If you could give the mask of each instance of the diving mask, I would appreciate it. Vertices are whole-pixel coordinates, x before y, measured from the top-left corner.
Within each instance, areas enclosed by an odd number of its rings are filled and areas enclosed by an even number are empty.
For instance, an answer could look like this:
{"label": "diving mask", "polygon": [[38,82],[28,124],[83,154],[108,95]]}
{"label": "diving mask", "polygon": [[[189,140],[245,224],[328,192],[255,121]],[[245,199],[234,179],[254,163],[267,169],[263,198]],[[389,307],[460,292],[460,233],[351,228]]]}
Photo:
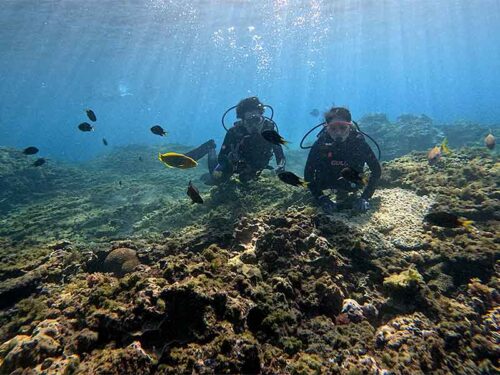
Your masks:
{"label": "diving mask", "polygon": [[251,112],[247,112],[244,117],[243,121],[247,129],[252,132],[255,132],[260,130],[260,126],[262,125],[264,121],[264,117],[257,111],[253,111]]}
{"label": "diving mask", "polygon": [[348,137],[351,124],[350,122],[336,120],[332,120],[326,124],[326,128],[331,138],[335,140],[336,141],[344,141]]}

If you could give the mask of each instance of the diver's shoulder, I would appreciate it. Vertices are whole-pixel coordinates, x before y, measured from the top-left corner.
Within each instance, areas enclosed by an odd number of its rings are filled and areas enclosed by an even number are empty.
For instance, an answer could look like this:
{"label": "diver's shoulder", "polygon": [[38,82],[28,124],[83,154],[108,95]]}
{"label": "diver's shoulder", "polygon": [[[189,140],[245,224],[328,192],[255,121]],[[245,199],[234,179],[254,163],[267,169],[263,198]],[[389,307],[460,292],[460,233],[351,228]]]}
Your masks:
{"label": "diver's shoulder", "polygon": [[353,131],[351,138],[355,140],[356,142],[365,143],[366,143],[365,137],[364,136],[361,132],[357,131]]}
{"label": "diver's shoulder", "polygon": [[324,134],[320,134],[315,141],[312,146],[315,149],[323,147],[328,147],[332,145],[332,140]]}
{"label": "diver's shoulder", "polygon": [[274,122],[267,119],[265,119],[262,126],[262,130],[275,130],[276,128],[275,124]]}
{"label": "diver's shoulder", "polygon": [[232,134],[240,132],[242,130],[243,126],[241,121],[238,121],[234,122],[233,126],[228,129],[227,132]]}

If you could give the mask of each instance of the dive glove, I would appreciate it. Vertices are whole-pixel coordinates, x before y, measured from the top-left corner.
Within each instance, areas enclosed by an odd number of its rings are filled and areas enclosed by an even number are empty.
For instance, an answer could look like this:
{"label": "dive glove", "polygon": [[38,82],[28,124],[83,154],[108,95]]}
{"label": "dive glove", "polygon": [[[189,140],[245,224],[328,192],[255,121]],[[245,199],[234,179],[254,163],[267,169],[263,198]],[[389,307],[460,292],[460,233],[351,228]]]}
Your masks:
{"label": "dive glove", "polygon": [[370,204],[369,203],[366,199],[360,198],[359,198],[355,200],[353,204],[353,209],[358,212],[365,212],[370,208]]}
{"label": "dive glove", "polygon": [[275,174],[277,175],[285,171],[285,167],[282,165],[278,165],[274,170]]}
{"label": "dive glove", "polygon": [[332,214],[333,212],[337,211],[337,206],[336,202],[332,201],[328,196],[324,195],[323,195],[318,198],[318,202],[324,213],[328,214]]}

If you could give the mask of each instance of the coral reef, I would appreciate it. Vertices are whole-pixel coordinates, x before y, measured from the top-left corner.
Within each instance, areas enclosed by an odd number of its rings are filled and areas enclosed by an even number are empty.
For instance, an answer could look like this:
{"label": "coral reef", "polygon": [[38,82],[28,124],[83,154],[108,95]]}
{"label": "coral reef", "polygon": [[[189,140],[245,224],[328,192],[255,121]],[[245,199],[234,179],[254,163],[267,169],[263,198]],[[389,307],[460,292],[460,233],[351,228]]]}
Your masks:
{"label": "coral reef", "polygon": [[491,126],[475,123],[468,121],[460,120],[450,124],[443,124],[439,125],[439,128],[448,139],[449,143],[455,147],[462,147],[469,146],[467,147],[478,146],[480,147],[484,146],[484,138],[488,135],[490,131],[496,134],[500,134],[500,124],[491,125]]}
{"label": "coral reef", "polygon": [[495,134],[500,134],[500,124],[488,126],[461,120],[450,124],[436,124],[432,119],[425,115],[416,115],[408,114],[399,116],[395,122],[391,122],[384,113],[374,113],[363,116],[359,121],[359,127],[377,141],[381,147],[383,160],[391,160],[402,156],[414,151],[427,151],[441,142],[444,138],[448,139],[450,147],[457,148],[468,146],[477,146],[482,147],[486,135],[491,131]]}
{"label": "coral reef", "polygon": [[38,199],[42,199],[59,195],[65,188],[76,190],[82,185],[86,184],[86,177],[78,168],[59,162],[54,163],[50,160],[42,167],[38,167],[32,166],[37,157],[24,155],[22,151],[8,148],[0,147],[0,214],[4,214],[12,208],[17,207],[25,203],[32,203]]}
{"label": "coral reef", "polygon": [[[250,186],[235,181],[213,188],[200,185],[206,204],[190,205],[182,181],[197,180],[204,170],[172,171],[154,163],[127,176],[116,164],[128,154],[138,155],[145,150],[128,148],[81,168],[81,176],[94,176],[90,186],[70,187],[62,182],[65,194],[41,196],[32,202],[11,207],[1,220],[0,277],[0,374],[40,373],[73,374],[283,373],[298,374],[333,373],[361,374],[492,373],[497,371],[500,305],[498,262],[498,164],[494,154],[478,149],[461,149],[431,168],[422,152],[385,163],[381,185],[372,199],[372,209],[363,215],[347,211],[326,216],[312,205],[308,191],[282,184],[268,171]],[[442,228],[423,223],[423,215],[433,207],[450,210],[475,221],[474,230]]]}
{"label": "coral reef", "polygon": [[390,122],[384,114],[379,113],[377,114],[366,115],[359,120],[359,125],[363,131],[367,133],[377,141],[382,150],[383,160],[389,160],[404,155],[415,150],[427,150],[431,148],[445,136],[433,123],[432,119],[425,115],[418,116],[409,114],[400,116],[394,122]]}

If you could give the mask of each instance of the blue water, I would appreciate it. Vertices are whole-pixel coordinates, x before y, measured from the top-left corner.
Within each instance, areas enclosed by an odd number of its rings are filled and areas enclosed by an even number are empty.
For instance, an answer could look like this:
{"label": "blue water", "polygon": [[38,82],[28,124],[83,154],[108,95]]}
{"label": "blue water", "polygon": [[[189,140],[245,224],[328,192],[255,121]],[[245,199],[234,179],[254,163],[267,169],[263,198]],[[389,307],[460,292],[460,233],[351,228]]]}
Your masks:
{"label": "blue water", "polygon": [[[184,1],[174,0],[2,0],[0,10],[0,146],[24,147],[36,144],[46,156],[72,160],[87,159],[108,151],[100,141],[104,136],[112,146],[134,143],[154,144],[173,142],[194,145],[213,137],[220,144],[224,135],[220,120],[222,113],[242,98],[255,94],[274,107],[281,132],[297,146],[303,133],[320,121],[309,114],[313,107],[323,111],[333,103],[348,106],[356,119],[369,112],[386,112],[391,119],[403,113],[426,114],[438,122],[450,122],[461,119],[487,123],[499,122],[498,90],[500,83],[500,0],[317,0],[233,1],[213,0]],[[95,133],[81,133],[75,127],[86,118],[84,108],[92,108],[98,116]],[[151,134],[148,129],[157,122],[171,133],[165,141]]]}

